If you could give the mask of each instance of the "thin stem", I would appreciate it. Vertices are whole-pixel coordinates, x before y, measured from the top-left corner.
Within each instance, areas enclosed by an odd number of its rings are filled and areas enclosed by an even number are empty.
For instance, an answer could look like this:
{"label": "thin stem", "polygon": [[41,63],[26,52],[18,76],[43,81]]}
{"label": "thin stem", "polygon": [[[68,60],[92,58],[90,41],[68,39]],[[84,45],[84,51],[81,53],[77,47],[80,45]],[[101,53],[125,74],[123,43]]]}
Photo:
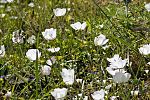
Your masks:
{"label": "thin stem", "polygon": [[94,3],[104,15],[109,21],[119,34],[121,35],[120,31],[119,31],[115,25],[111,20],[110,18],[102,9],[95,1],[96,0],[92,0]]}
{"label": "thin stem", "polygon": [[[39,78],[38,73],[39,75],[38,62],[38,51],[36,51],[36,60],[35,71],[36,85],[36,99],[38,99],[38,86]],[[37,40],[36,48],[38,48],[39,42],[39,31],[38,33],[36,41]]]}

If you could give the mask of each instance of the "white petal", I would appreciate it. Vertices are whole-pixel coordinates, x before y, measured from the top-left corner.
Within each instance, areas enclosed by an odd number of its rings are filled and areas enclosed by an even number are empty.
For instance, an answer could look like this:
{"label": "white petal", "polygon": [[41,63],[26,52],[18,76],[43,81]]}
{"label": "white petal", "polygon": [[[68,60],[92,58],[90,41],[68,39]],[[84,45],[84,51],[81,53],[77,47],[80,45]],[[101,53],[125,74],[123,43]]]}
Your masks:
{"label": "white petal", "polygon": [[84,22],[83,24],[82,22],[81,29],[82,30],[84,30],[86,27],[86,22]]}
{"label": "white petal", "polygon": [[55,8],[57,9],[53,9],[53,11],[56,17],[57,16],[64,16],[66,13],[66,8]]}
{"label": "white petal", "polygon": [[49,51],[53,53],[56,52],[57,52],[61,49],[58,47],[56,48],[52,48],[46,49]]}
{"label": "white petal", "polygon": [[51,70],[50,66],[44,65],[42,68],[42,74],[45,75],[49,75]]}
{"label": "white petal", "polygon": [[41,52],[37,49],[29,49],[26,53],[27,58],[32,61],[35,61],[36,60],[36,56],[38,53],[38,58],[40,58],[41,54]]}
{"label": "white petal", "polygon": [[47,40],[54,40],[56,37],[56,29],[51,28],[49,29],[45,29],[44,33],[43,31],[42,33],[43,37]]}
{"label": "white petal", "polygon": [[114,75],[115,75],[116,71],[111,68],[113,67],[107,67],[106,70],[107,70],[109,74]]}
{"label": "white petal", "polygon": [[145,3],[145,7],[149,13],[150,11],[150,3],[146,4]]}
{"label": "white petal", "polygon": [[56,62],[56,60],[54,56],[52,58],[46,61],[47,64],[51,66],[52,65]]}
{"label": "white petal", "polygon": [[82,29],[81,28],[81,23],[80,22],[76,22],[76,23],[70,25],[73,29],[78,30]]}

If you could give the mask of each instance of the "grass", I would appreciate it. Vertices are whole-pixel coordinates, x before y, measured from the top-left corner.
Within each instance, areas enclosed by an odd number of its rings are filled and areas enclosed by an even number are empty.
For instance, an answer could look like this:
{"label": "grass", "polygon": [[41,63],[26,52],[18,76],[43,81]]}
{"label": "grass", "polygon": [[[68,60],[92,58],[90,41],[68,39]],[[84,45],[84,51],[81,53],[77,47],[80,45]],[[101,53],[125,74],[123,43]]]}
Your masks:
{"label": "grass", "polygon": [[[52,100],[54,99],[50,93],[54,89],[60,87],[65,87],[69,89],[69,91],[66,97],[66,100],[70,100],[79,93],[83,92],[83,95],[87,95],[89,98],[89,100],[92,100],[91,94],[95,91],[104,88],[108,85],[114,83],[107,78],[111,77],[105,69],[108,67],[108,63],[107,58],[111,58],[115,54],[119,54],[123,58],[127,58],[129,53],[130,62],[132,62],[132,66],[127,66],[127,71],[132,75],[130,79],[127,83],[123,84],[114,84],[109,91],[109,92],[105,97],[106,100],[114,95],[119,96],[119,100],[137,100],[138,98],[142,100],[148,100],[150,97],[149,76],[149,72],[147,75],[144,70],[149,69],[150,66],[146,63],[150,61],[150,55],[146,56],[141,55],[138,50],[139,47],[144,44],[150,43],[150,31],[146,30],[150,28],[149,20],[150,20],[149,14],[144,7],[144,3],[142,2],[138,4],[136,3],[129,3],[129,9],[128,16],[126,16],[124,3],[123,2],[116,4],[113,2],[103,5],[96,0],[54,0],[53,2],[48,0],[34,0],[35,6],[32,8],[28,6],[31,0],[25,0],[27,1],[22,1],[18,4],[16,1],[12,3],[2,4],[0,5],[4,6],[0,9],[0,13],[7,14],[2,18],[0,20],[1,25],[0,26],[0,44],[5,45],[6,49],[6,55],[2,58],[0,58],[0,76],[6,76],[0,79],[0,97],[2,98],[7,90],[12,92],[11,100],[20,99],[20,100],[29,99],[45,99]],[[71,86],[67,86],[63,81],[60,74],[62,68],[74,68],[76,78],[80,78],[85,81],[84,86],[84,91],[81,90],[82,85],[76,82]],[[51,66],[52,70],[50,76],[42,76],[40,69],[41,69],[40,65],[44,65],[47,59],[51,58],[52,56],[56,56],[57,62]],[[43,53],[40,59],[34,62],[30,62],[25,56],[26,51],[30,48],[35,48],[39,49]],[[94,38],[100,34],[104,34],[109,40],[108,45],[110,45],[109,49],[104,50],[99,46],[94,46]],[[46,28],[57,28],[57,38],[52,41],[46,41],[41,34]],[[23,44],[14,44],[11,39],[12,39],[12,32],[17,30],[24,30],[23,35],[25,36]],[[78,21],[82,22],[86,20],[87,26],[86,30],[81,31],[74,31],[70,26],[71,23],[77,22]],[[67,8],[71,8],[71,11],[68,11],[64,17],[58,17],[54,16],[53,9],[58,7]],[[27,38],[32,35],[36,35],[36,44],[31,45],[26,42]],[[51,47],[59,47],[62,49],[56,53],[51,53],[46,51],[46,49]],[[129,93],[134,90],[139,90],[139,96],[133,96]],[[11,16],[17,16],[17,19],[12,19]],[[103,28],[99,28],[102,23],[104,26]],[[106,80],[105,84],[101,81]],[[8,7],[12,8],[8,11]],[[70,62],[68,60],[76,60]],[[98,79],[101,82],[97,82]],[[103,67],[104,73],[102,70]]]}

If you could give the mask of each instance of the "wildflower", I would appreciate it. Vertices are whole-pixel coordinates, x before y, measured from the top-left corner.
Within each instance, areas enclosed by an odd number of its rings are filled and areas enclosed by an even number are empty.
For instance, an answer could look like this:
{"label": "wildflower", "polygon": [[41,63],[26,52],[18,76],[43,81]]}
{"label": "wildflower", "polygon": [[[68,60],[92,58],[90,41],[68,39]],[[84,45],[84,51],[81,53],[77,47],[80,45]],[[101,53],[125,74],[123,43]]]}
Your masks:
{"label": "wildflower", "polygon": [[145,4],[145,7],[149,13],[150,11],[150,3],[146,3],[148,4]]}
{"label": "wildflower", "polygon": [[[105,84],[106,82],[106,80],[101,81]],[[99,80],[99,82],[100,82],[100,81]]]}
{"label": "wildflower", "polygon": [[144,55],[146,55],[150,54],[150,44],[145,44],[147,45],[143,45],[143,46],[139,48],[139,52]]}
{"label": "wildflower", "polygon": [[149,70],[144,70],[147,75],[149,72]]}
{"label": "wildflower", "polygon": [[82,100],[88,100],[88,96],[84,96],[84,99]]}
{"label": "wildflower", "polygon": [[150,62],[146,63],[149,65],[150,65]]}
{"label": "wildflower", "polygon": [[33,35],[27,39],[27,42],[32,45],[33,44],[35,43],[36,37]]}
{"label": "wildflower", "polygon": [[14,1],[15,0],[1,0],[0,3],[10,3]]}
{"label": "wildflower", "polygon": [[78,83],[82,83],[82,79],[76,79],[77,84]]}
{"label": "wildflower", "polygon": [[52,28],[48,29],[45,29],[44,33],[43,31],[42,33],[43,37],[47,40],[54,40],[56,37],[56,29]]}
{"label": "wildflower", "polygon": [[131,76],[131,74],[130,73],[126,73],[125,69],[124,71],[124,67],[126,64],[127,60],[126,59],[124,60],[121,59],[117,53],[116,56],[115,54],[113,58],[108,58],[106,59],[110,62],[110,66],[105,69],[109,72],[107,73],[111,74],[113,77],[113,81],[117,83],[127,82]]}
{"label": "wildflower", "polygon": [[13,32],[13,36],[12,39],[13,43],[23,43],[24,41],[23,40],[24,36],[22,35],[23,31],[18,30]]}
{"label": "wildflower", "polygon": [[51,66],[52,65],[56,62],[56,58],[54,56],[45,62],[47,63],[47,64]]}
{"label": "wildflower", "polygon": [[127,82],[131,76],[131,74],[130,73],[126,73],[119,71],[120,72],[116,72],[114,76],[113,74],[113,80],[116,84],[117,83]]}
{"label": "wildflower", "polygon": [[110,100],[119,100],[116,98],[120,96],[112,96],[111,95]]}
{"label": "wildflower", "polygon": [[110,84],[106,86],[105,89],[108,90],[112,87],[112,84]]}
{"label": "wildflower", "polygon": [[0,18],[4,18],[6,14],[0,14]]}
{"label": "wildflower", "polygon": [[7,3],[7,0],[1,0],[0,3]]}
{"label": "wildflower", "polygon": [[102,46],[106,44],[109,40],[110,39],[106,39],[106,37],[102,34],[98,35],[100,36],[95,37],[94,42],[95,46]]}
{"label": "wildflower", "polygon": [[104,100],[105,92],[102,88],[100,91],[96,91],[92,94],[91,95],[94,100]]}
{"label": "wildflower", "polygon": [[0,48],[0,57],[4,57],[5,53],[5,49],[4,45],[1,45]]}
{"label": "wildflower", "polygon": [[103,28],[105,26],[102,24],[98,26],[101,28]]}
{"label": "wildflower", "polygon": [[45,75],[49,75],[51,70],[50,66],[46,65],[45,64],[42,68],[42,74]]}
{"label": "wildflower", "polygon": [[64,82],[68,85],[72,85],[74,82],[74,69],[69,69],[63,68],[61,74],[62,77]]}
{"label": "wildflower", "polygon": [[64,100],[64,99],[67,94],[67,89],[65,88],[59,89],[61,88],[56,88],[56,90],[55,88],[53,92],[51,92],[52,96],[56,99],[54,100]]}
{"label": "wildflower", "polygon": [[134,96],[138,96],[139,92],[138,90],[134,90],[136,91],[131,91],[131,95]]}
{"label": "wildflower", "polygon": [[104,50],[105,50],[110,47],[110,45],[106,45],[102,47]]}
{"label": "wildflower", "polygon": [[33,8],[34,7],[34,3],[32,2],[28,4],[28,6]]}
{"label": "wildflower", "polygon": [[11,3],[12,2],[15,0],[7,0],[7,2]]}
{"label": "wildflower", "polygon": [[86,27],[86,22],[84,22],[81,24],[80,22],[76,22],[76,23],[70,25],[73,29],[78,30],[84,30]]}
{"label": "wildflower", "polygon": [[88,100],[88,96],[84,96],[84,98],[82,99],[82,93],[79,94],[73,98],[73,100]]}
{"label": "wildflower", "polygon": [[53,52],[51,53],[58,52],[60,49],[60,47],[56,47],[58,48],[52,48],[46,49],[51,52]]}
{"label": "wildflower", "polygon": [[64,16],[66,13],[66,8],[55,8],[57,9],[53,9],[53,11],[56,17],[57,16]]}
{"label": "wildflower", "polygon": [[67,8],[67,11],[70,11],[71,9],[72,8]]}
{"label": "wildflower", "polygon": [[[18,17],[16,16],[11,16],[10,19],[18,19]],[[12,9],[7,9],[10,10]]]}
{"label": "wildflower", "polygon": [[125,64],[126,66],[127,60],[126,59],[124,60],[120,59],[122,58],[118,56],[120,55],[116,54],[112,57],[114,58],[107,58],[107,59],[110,63],[110,67],[115,68],[124,68]]}
{"label": "wildflower", "polygon": [[6,98],[10,98],[11,96],[11,92],[8,91],[5,95]]}
{"label": "wildflower", "polygon": [[26,53],[27,58],[32,61],[35,61],[36,59],[36,55],[39,59],[41,55],[41,52],[37,49],[29,49]]}

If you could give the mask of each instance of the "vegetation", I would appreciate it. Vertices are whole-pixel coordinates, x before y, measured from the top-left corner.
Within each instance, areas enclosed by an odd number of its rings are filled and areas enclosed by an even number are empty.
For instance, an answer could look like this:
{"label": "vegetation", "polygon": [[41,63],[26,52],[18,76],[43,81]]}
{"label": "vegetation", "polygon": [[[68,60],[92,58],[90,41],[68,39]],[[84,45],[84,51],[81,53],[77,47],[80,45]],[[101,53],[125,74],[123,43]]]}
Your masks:
{"label": "vegetation", "polygon": [[[96,91],[103,89],[106,91],[104,99],[109,100],[113,96],[118,96],[117,100],[146,100],[150,99],[150,76],[149,72],[145,72],[150,69],[150,55],[144,55],[139,52],[139,48],[146,44],[150,44],[150,13],[145,8],[145,3],[142,1],[128,3],[128,10],[124,2],[117,3],[113,1],[107,2],[100,2],[100,0],[17,0],[12,2],[2,3],[0,5],[0,45],[4,45],[6,53],[2,58],[0,55],[0,98],[4,99],[9,99],[16,100],[14,99],[25,100],[37,99],[46,100],[55,100],[51,93],[56,88],[67,88],[68,90],[64,100],[72,100],[78,94],[82,93],[82,97],[88,96],[88,100],[92,100],[92,94]],[[112,77],[106,69],[110,64],[107,58],[112,58],[116,53],[123,59],[128,59],[125,69],[131,76],[128,82],[116,83],[111,79]],[[74,69],[75,76],[75,82],[71,85],[65,84],[61,74],[63,68],[70,69]],[[104,46],[94,45],[94,38],[98,36],[102,33],[109,41],[106,43],[109,48],[103,49]],[[46,40],[41,33],[45,31],[45,29],[56,28],[56,38],[51,40]],[[31,61],[26,54],[29,49],[38,49],[41,53],[41,57],[37,59],[38,55],[36,55],[36,61]],[[49,70],[50,74],[45,76],[42,71],[42,66],[47,64],[47,60],[55,56],[56,61],[50,60],[52,63]],[[82,30],[76,30],[71,27],[72,24],[77,22],[86,22],[86,28]],[[56,16],[52,10],[57,8],[67,8],[66,14],[63,16]],[[26,41],[33,35],[35,36],[35,43],[30,43]],[[46,49],[51,48],[55,48],[60,47],[59,52],[51,52]],[[14,35],[18,29],[19,36],[14,36]],[[76,81],[76,79],[82,79],[81,83]],[[11,92],[11,96],[6,95],[8,91]],[[105,87],[111,84],[109,90]],[[12,39],[14,37],[19,37],[18,40]],[[135,91],[139,92],[136,94],[131,94]],[[23,40],[20,40],[20,36]],[[33,5],[30,3],[33,2]]]}

